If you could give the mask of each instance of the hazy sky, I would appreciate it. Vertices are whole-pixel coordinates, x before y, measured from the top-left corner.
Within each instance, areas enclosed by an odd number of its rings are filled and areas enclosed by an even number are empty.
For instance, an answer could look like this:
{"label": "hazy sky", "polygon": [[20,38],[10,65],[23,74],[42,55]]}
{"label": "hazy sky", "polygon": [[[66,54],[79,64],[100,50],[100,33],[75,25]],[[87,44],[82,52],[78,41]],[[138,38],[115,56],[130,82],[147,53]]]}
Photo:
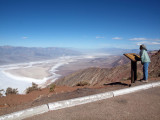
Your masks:
{"label": "hazy sky", "polygon": [[112,47],[123,48],[139,48],[138,45],[143,43],[150,49],[160,49],[160,0],[0,0],[0,46],[6,45],[34,47],[61,47],[84,48],[108,48]]}

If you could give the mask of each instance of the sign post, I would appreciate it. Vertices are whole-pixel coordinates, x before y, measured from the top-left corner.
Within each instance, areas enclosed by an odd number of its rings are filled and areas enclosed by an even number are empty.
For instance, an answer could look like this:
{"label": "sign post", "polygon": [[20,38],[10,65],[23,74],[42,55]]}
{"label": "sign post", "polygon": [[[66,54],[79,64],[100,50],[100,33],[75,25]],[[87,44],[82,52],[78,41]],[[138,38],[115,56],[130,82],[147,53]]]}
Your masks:
{"label": "sign post", "polygon": [[140,61],[141,60],[139,55],[138,55],[134,53],[128,53],[123,55],[125,56],[131,60],[131,83],[135,83],[135,82],[137,79],[137,61]]}

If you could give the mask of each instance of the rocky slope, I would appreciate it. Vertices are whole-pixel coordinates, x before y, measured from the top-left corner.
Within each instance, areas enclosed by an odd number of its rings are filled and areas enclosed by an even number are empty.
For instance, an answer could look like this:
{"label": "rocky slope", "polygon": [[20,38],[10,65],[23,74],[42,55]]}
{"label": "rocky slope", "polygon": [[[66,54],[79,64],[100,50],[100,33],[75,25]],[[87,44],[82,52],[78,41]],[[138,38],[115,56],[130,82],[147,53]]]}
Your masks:
{"label": "rocky slope", "polygon": [[130,66],[129,64],[125,64],[127,65],[119,66],[115,67],[111,69],[105,68],[98,68],[92,67],[94,68],[89,68],[82,70],[78,71],[63,78],[56,81],[56,84],[59,85],[75,86],[79,83],[81,82],[85,82],[89,84],[90,85],[104,85],[102,84],[111,82],[120,81],[124,79],[128,79],[130,74]]}
{"label": "rocky slope", "polygon": [[[95,67],[89,68],[82,70],[78,71],[63,78],[56,81],[55,83],[58,85],[76,86],[76,85],[80,83],[80,82],[87,83],[92,86],[95,85],[102,85],[105,83],[116,82],[125,80],[130,79],[131,68],[130,67],[130,61],[129,63],[115,67],[111,68],[112,69],[106,68],[99,68]],[[149,77],[160,77],[160,51],[159,51],[151,56],[151,61],[149,69]],[[138,79],[141,79],[143,75],[142,68],[142,66],[140,62],[138,62],[138,67],[137,65],[138,71],[137,69]],[[117,63],[123,63],[123,64],[127,61],[124,59],[120,59],[115,62],[115,66],[119,64]]]}
{"label": "rocky slope", "polygon": [[153,54],[151,58],[151,62],[149,68],[149,76],[152,77],[160,77],[160,49],[157,53]]}

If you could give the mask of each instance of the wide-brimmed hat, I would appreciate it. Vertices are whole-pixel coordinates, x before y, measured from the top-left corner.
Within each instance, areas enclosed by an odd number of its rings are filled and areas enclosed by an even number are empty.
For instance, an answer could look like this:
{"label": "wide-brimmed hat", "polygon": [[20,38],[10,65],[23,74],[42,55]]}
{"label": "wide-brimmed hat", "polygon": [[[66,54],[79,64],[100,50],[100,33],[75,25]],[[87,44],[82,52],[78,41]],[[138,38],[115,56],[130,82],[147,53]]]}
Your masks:
{"label": "wide-brimmed hat", "polygon": [[141,47],[139,48],[146,50],[147,52],[147,49],[145,45],[143,44],[139,46]]}

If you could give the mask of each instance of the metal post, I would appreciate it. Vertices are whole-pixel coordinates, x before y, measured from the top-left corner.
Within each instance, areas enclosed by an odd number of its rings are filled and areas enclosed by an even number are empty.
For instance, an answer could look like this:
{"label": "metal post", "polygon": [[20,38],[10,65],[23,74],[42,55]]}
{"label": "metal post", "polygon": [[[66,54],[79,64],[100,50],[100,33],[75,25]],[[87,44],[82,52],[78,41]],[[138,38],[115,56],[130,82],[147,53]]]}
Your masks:
{"label": "metal post", "polygon": [[131,61],[131,83],[134,83],[137,79],[137,62]]}

